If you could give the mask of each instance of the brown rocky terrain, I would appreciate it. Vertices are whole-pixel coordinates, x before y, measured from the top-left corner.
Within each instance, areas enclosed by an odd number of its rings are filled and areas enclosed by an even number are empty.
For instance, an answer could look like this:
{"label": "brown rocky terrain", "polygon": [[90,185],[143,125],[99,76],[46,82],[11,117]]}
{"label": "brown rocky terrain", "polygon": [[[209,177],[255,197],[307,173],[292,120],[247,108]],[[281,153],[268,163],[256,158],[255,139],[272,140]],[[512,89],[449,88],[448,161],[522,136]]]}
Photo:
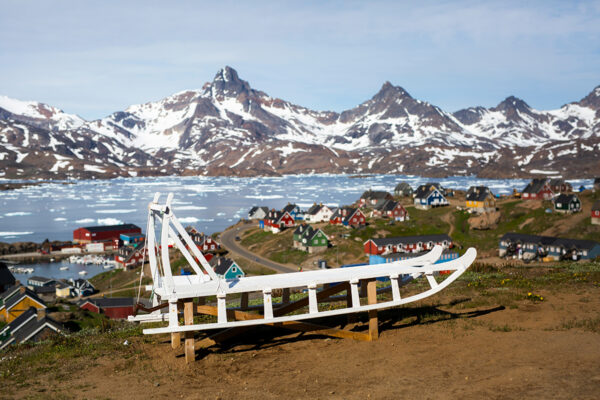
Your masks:
{"label": "brown rocky terrain", "polygon": [[[379,313],[380,340],[367,342],[328,338],[314,333],[301,334],[267,328],[256,328],[221,344],[196,352],[196,363],[186,365],[181,349],[172,350],[167,336],[141,336],[136,328],[128,327],[53,339],[40,345],[15,347],[0,356],[0,398],[63,398],[144,399],[148,398],[217,399],[379,399],[402,398],[447,399],[506,399],[511,398],[596,399],[600,384],[600,307],[598,267],[588,263],[572,267],[567,265],[537,268],[505,267],[493,270],[475,267],[472,273],[432,299]],[[362,315],[356,324],[345,327],[360,331],[366,329],[366,316]],[[341,321],[320,319],[319,323],[334,326]]]}

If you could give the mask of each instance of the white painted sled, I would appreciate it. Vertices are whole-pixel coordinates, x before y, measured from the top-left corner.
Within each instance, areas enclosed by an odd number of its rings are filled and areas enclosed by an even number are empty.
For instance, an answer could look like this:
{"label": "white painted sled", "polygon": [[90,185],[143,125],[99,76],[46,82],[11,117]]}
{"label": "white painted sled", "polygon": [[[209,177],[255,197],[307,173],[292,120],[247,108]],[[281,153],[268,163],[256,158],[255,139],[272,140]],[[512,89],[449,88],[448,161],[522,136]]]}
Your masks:
{"label": "white painted sled", "polygon": [[[155,312],[128,317],[132,321],[147,322],[168,321],[168,326],[143,330],[144,334],[159,334],[239,327],[254,325],[282,323],[390,308],[424,299],[439,292],[451,284],[472,264],[476,257],[476,250],[471,248],[460,258],[435,265],[442,253],[442,247],[436,246],[427,254],[410,259],[385,264],[247,277],[231,280],[220,279],[207,262],[174,214],[171,206],[173,195],[169,194],[164,205],[157,203],[161,194],[157,193],[149,207],[147,238],[148,254],[153,283],[146,288],[153,291]],[[217,323],[195,323],[188,321],[184,326],[179,322],[181,303],[193,298],[217,297]],[[246,295],[252,292],[262,293],[263,303],[259,308],[263,315],[257,319],[231,320],[231,308],[228,319],[227,297],[233,295]],[[288,290],[292,288],[308,291],[308,311],[292,315],[280,315],[272,301],[272,292],[276,289]],[[392,300],[361,305],[359,287],[376,278],[389,278]],[[346,307],[323,311],[318,309],[320,287],[328,287],[345,283],[350,290]],[[193,270],[195,274],[178,276],[172,274],[167,243],[173,243],[181,252]],[[400,288],[408,281],[425,277],[430,287],[420,293],[402,298]],[[436,277],[440,271],[453,271],[439,283]],[[161,220],[160,235],[156,236],[157,220]],[[166,307],[159,310],[161,305]]]}

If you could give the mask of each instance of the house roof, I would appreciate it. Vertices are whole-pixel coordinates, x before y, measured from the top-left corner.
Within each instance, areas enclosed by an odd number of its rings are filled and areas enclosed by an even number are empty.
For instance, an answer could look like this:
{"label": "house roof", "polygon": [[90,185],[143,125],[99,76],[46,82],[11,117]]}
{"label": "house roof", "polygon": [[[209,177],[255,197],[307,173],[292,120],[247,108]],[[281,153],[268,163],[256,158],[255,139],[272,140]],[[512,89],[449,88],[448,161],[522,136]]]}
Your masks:
{"label": "house roof", "polygon": [[425,199],[429,197],[434,191],[438,191],[438,193],[442,194],[440,190],[433,184],[428,184],[424,185],[420,185],[417,189],[415,193],[415,198],[420,199]]}
{"label": "house roof", "polygon": [[310,242],[320,231],[327,239],[327,236],[323,233],[321,229],[313,229],[312,226],[310,230],[306,232],[305,236],[308,242]]}
{"label": "house roof", "polygon": [[46,283],[50,283],[55,281],[55,279],[43,277],[35,276],[31,276],[33,277],[28,278],[28,282],[30,281],[34,281],[39,282],[44,284]]}
{"label": "house roof", "polygon": [[487,196],[492,194],[489,188],[485,186],[471,186],[468,191],[466,196],[466,200],[469,201],[484,201]]}
{"label": "house roof", "polygon": [[411,186],[406,182],[401,182],[397,184],[395,188],[395,191],[403,191],[408,190],[412,191],[413,190]]}
{"label": "house roof", "polygon": [[135,298],[94,298],[92,299],[87,299],[81,302],[80,306],[88,302],[93,304],[99,308],[103,309],[108,308],[129,307],[129,306],[133,307],[135,303]]}
{"label": "house roof", "polygon": [[[423,252],[411,253],[391,253],[378,255],[383,258],[385,258],[384,259],[395,258],[399,256],[403,256],[408,258],[412,258],[419,257],[428,253],[428,251],[421,251]],[[448,249],[444,249],[442,253],[442,255],[452,254],[456,254],[456,252],[452,250]]]}
{"label": "house roof", "polygon": [[47,326],[54,330],[59,332],[64,330],[64,327],[59,323],[48,316],[38,319],[37,313],[38,313],[37,309],[31,306],[30,308],[12,321],[7,326],[11,333],[11,339],[14,339],[6,342],[3,347],[11,343],[20,343],[27,340],[39,331],[45,326]]}
{"label": "house roof", "polygon": [[44,301],[39,298],[36,293],[26,287],[22,286],[24,288],[24,292],[12,296],[8,298],[4,305],[9,309],[20,302],[20,301],[26,297],[30,297],[32,299],[45,307]]}
{"label": "house roof", "polygon": [[599,200],[595,202],[592,207],[592,211],[600,211],[600,200]]}
{"label": "house roof", "polygon": [[254,215],[259,209],[263,211],[266,215],[268,213],[269,209],[268,207],[264,206],[255,206],[251,208],[248,214],[250,215]]}
{"label": "house roof", "polygon": [[385,202],[380,204],[375,208],[383,212],[391,211],[393,210],[399,205],[403,208],[404,208],[400,203],[392,200],[386,200]]}
{"label": "house roof", "polygon": [[5,263],[1,262],[0,263],[0,286],[10,285],[14,285],[16,281],[13,275]]}
{"label": "house roof", "polygon": [[52,294],[56,292],[56,287],[55,285],[52,285],[48,286],[34,287],[33,291],[38,295],[41,295],[50,293]]}
{"label": "house roof", "polygon": [[21,285],[19,284],[14,284],[14,285],[5,290],[4,292],[0,294],[0,299],[1,299],[5,300],[16,292],[18,292]]}
{"label": "house roof", "polygon": [[310,207],[307,212],[308,215],[316,215],[323,207],[323,205],[321,204],[312,204],[314,205]]}
{"label": "house roof", "polygon": [[214,272],[219,275],[224,275],[235,262],[232,260],[228,258],[222,257],[213,257],[209,263],[213,268]]}
{"label": "house roof", "polygon": [[289,213],[280,211],[272,210],[269,214],[266,219],[267,219],[275,223],[280,221],[286,213],[289,215],[291,215]]}
{"label": "house roof", "polygon": [[290,213],[295,209],[297,208],[296,204],[293,204],[289,203],[281,210],[284,214],[286,212]]}
{"label": "house roof", "polygon": [[72,278],[68,281],[76,288],[81,288],[88,287],[94,289],[94,287],[88,280],[82,279],[81,278],[75,279]]}
{"label": "house roof", "polygon": [[545,177],[540,179],[536,178],[537,179],[534,179],[527,185],[523,191],[523,193],[538,193],[542,190],[544,186],[548,181]]}
{"label": "house roof", "polygon": [[432,242],[436,243],[446,241],[451,242],[452,240],[448,235],[444,234],[439,234],[435,235],[430,235],[408,236],[395,237],[379,238],[371,239],[378,247],[382,246],[404,244],[402,245],[411,244]]}
{"label": "house roof", "polygon": [[558,203],[564,204],[568,204],[572,201],[576,200],[579,201],[578,197],[574,194],[561,194],[554,199],[555,204]]}
{"label": "house roof", "polygon": [[379,191],[367,190],[362,194],[361,199],[385,199],[389,197],[391,198],[391,194],[385,191]]}
{"label": "house roof", "polygon": [[[361,211],[356,208],[348,207],[343,207],[336,210],[336,214],[338,212],[340,213],[338,215],[342,217],[342,218],[345,222],[349,221],[352,217],[352,216],[358,212],[360,212]],[[342,216],[342,210],[346,210],[346,215]]]}
{"label": "house roof", "polygon": [[310,225],[306,224],[306,223],[299,224],[293,233],[294,235],[303,234],[307,229],[311,228]]}
{"label": "house roof", "polygon": [[600,243],[594,241],[577,239],[561,238],[546,236],[532,235],[509,232],[502,236],[500,240],[506,240],[514,242],[529,243],[540,244],[544,246],[557,246],[559,247],[583,249],[589,250],[596,246],[600,246]]}
{"label": "house roof", "polygon": [[443,186],[438,182],[428,182],[424,185],[428,186],[432,186],[436,188],[441,194],[445,194],[445,190]]}
{"label": "house roof", "polygon": [[134,224],[121,224],[119,225],[114,225],[98,226],[84,227],[81,229],[85,229],[91,232],[106,232],[120,230],[131,230],[136,229],[141,230],[141,228],[140,228]]}
{"label": "house roof", "polygon": [[57,281],[57,285],[56,283],[55,288],[62,289],[68,288],[72,288],[72,286],[65,281]]}

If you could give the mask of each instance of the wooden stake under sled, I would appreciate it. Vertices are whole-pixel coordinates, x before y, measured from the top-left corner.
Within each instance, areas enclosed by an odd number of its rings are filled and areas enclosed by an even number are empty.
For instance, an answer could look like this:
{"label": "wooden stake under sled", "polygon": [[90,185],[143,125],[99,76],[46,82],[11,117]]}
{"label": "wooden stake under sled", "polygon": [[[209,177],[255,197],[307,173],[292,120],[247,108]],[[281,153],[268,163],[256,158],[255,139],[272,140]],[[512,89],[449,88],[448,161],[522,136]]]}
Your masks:
{"label": "wooden stake under sled", "polygon": [[[175,216],[171,207],[173,195],[169,194],[164,205],[157,203],[161,194],[157,193],[149,207],[146,245],[148,252],[152,282],[147,288],[153,292],[153,308],[138,305],[137,309],[148,313],[128,317],[130,321],[147,322],[167,321],[167,326],[143,330],[144,334],[172,333],[172,347],[178,347],[183,332],[185,336],[185,353],[187,362],[193,361],[195,352],[194,331],[221,329],[225,330],[200,341],[199,346],[211,345],[238,334],[241,329],[256,325],[273,325],[300,331],[315,331],[330,336],[363,340],[374,340],[378,338],[377,310],[394,307],[423,299],[439,292],[456,280],[476,259],[476,250],[470,247],[461,258],[435,265],[442,253],[442,246],[436,246],[428,253],[411,259],[375,265],[248,277],[226,280],[217,276]],[[311,319],[357,313],[369,311],[369,330],[367,334],[326,327],[301,321]],[[173,275],[169,259],[169,250],[167,244],[171,240],[181,252],[195,273],[191,275]],[[425,277],[430,287],[420,293],[402,297],[400,290],[405,283]],[[377,302],[376,278],[389,278],[390,285],[382,290],[392,291],[392,300]],[[319,309],[320,303],[331,301],[332,296],[344,291],[346,295],[335,300],[346,300],[346,307],[324,310]],[[308,296],[295,302],[289,302],[290,289],[307,291]],[[218,322],[194,323],[194,314],[214,315]],[[258,292],[263,301],[261,306],[248,306],[249,294],[253,292]],[[241,296],[240,308],[227,308],[227,296]],[[272,293],[276,288],[283,293],[281,304],[272,304]],[[435,279],[439,271],[454,271],[440,282]],[[216,306],[205,305],[205,297],[216,297]],[[160,235],[156,236],[157,219],[161,224]],[[183,310],[183,326],[178,320]],[[252,309],[259,309],[260,314],[250,313]],[[361,304],[361,297],[366,297],[366,304]],[[194,303],[194,299],[199,299],[198,304]]]}

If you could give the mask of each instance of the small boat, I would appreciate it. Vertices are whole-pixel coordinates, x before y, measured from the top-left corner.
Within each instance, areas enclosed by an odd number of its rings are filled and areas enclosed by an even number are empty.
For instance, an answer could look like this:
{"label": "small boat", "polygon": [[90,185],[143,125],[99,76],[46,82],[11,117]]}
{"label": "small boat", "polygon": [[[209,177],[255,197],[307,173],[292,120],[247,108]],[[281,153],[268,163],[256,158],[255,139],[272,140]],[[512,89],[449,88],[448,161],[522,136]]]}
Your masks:
{"label": "small boat", "polygon": [[83,270],[84,271],[80,271],[79,274],[80,275],[87,275],[87,271]]}
{"label": "small boat", "polygon": [[64,271],[69,270],[69,267],[67,266],[63,266],[59,268],[59,270]]}
{"label": "small boat", "polygon": [[31,274],[34,272],[34,268],[26,267],[21,267],[9,266],[8,268],[12,273],[23,274]]}

